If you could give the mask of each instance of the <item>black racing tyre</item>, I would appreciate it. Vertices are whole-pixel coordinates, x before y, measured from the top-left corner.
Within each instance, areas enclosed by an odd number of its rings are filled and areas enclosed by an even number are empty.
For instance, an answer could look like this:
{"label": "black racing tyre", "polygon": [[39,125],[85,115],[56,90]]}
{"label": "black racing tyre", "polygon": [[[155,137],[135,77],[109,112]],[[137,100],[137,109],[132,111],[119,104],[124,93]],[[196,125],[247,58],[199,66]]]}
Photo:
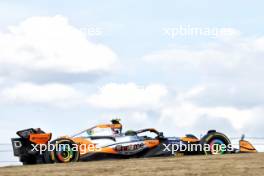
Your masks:
{"label": "black racing tyre", "polygon": [[47,163],[54,163],[52,162],[59,163],[78,162],[80,155],[78,145],[71,140],[66,138],[60,138],[51,142],[51,144],[56,146],[54,150],[47,153],[46,152],[46,157],[45,159]]}
{"label": "black racing tyre", "polygon": [[46,164],[50,164],[55,162],[54,157],[54,151],[50,151],[46,150],[43,155],[44,161]]}
{"label": "black racing tyre", "polygon": [[226,154],[231,153],[232,148],[231,143],[228,137],[225,135],[221,133],[217,132],[213,130],[214,131],[209,131],[200,141],[200,145],[201,143],[203,147],[203,151],[205,155],[209,154],[213,155],[220,154]]}

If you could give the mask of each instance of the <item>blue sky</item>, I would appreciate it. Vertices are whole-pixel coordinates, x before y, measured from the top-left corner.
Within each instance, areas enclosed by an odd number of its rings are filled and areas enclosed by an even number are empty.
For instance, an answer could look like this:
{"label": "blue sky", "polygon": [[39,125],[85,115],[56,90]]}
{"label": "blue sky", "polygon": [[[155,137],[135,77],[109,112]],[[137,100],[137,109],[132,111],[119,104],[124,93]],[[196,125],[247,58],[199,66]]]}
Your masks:
{"label": "blue sky", "polygon": [[[104,0],[94,1],[17,1],[0,1],[0,122],[1,131],[0,138],[1,142],[8,142],[18,129],[32,127],[41,127],[45,130],[54,132],[54,137],[66,134],[71,134],[80,129],[87,128],[95,124],[104,122],[117,117],[121,118],[126,130],[148,127],[154,127],[170,135],[181,135],[192,132],[199,135],[213,128],[233,136],[238,136],[243,133],[253,136],[263,136],[263,104],[264,100],[263,67],[264,40],[263,35],[263,2],[259,1],[175,1],[131,1]],[[187,25],[200,28],[219,29],[227,28],[233,30],[235,35],[214,37],[208,36],[177,36],[173,38],[164,33],[164,29],[171,28],[175,29]],[[100,31],[100,35],[88,35],[80,29],[92,30],[96,29]]]}

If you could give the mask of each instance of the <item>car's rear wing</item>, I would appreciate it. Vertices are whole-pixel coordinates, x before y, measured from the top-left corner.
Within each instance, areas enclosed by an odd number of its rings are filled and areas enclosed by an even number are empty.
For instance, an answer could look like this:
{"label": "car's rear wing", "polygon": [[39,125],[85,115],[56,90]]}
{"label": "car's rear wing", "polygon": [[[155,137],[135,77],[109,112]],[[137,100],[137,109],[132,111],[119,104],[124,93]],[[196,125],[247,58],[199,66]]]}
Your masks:
{"label": "car's rear wing", "polygon": [[11,139],[13,150],[14,156],[18,156],[30,154],[30,149],[32,148],[32,144],[46,144],[51,140],[52,134],[53,133],[46,133],[39,128],[33,129],[35,128],[31,128],[27,129],[21,130],[16,133],[20,138],[13,138]]}

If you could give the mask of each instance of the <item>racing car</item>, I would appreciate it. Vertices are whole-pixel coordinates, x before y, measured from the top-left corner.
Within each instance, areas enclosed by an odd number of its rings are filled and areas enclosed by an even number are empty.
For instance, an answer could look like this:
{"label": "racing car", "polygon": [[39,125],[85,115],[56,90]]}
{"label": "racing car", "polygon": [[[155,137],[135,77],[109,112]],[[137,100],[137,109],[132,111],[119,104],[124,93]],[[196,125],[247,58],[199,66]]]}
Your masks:
{"label": "racing car", "polygon": [[242,137],[242,138],[239,142],[239,150],[232,147],[230,140],[226,135],[215,130],[210,130],[203,136],[200,139],[190,133],[182,137],[165,137],[162,132],[160,132],[153,128],[142,129],[134,131],[130,130],[123,133],[122,130],[122,125],[119,119],[114,119],[108,124],[101,124],[85,130],[71,136],[63,136],[51,141],[52,133],[46,133],[39,128],[31,128],[18,131],[17,134],[20,138],[11,138],[13,148],[14,156],[18,156],[23,165],[31,164],[52,163],[64,163],[80,161],[86,161],[108,159],[121,159],[145,157],[160,157],[180,155],[191,155],[204,154],[209,155],[235,153],[253,153],[257,152],[253,145]]}

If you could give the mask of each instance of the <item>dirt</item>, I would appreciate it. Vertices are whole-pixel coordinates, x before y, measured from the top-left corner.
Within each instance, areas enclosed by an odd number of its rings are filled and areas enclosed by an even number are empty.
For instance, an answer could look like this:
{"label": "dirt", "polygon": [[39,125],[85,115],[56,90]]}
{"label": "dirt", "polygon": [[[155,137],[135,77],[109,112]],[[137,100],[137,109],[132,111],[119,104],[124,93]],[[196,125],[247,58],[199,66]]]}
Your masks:
{"label": "dirt", "polygon": [[12,166],[0,168],[0,175],[3,176],[55,176],[104,176],[136,176],[140,175],[145,176],[172,176],[170,175],[186,176],[248,176],[252,175],[257,176],[264,176],[264,153],[259,153],[257,154],[236,154],[213,156],[182,156],[178,157],[156,158],[132,159],[85,162],[62,164],[49,164],[25,166]]}

